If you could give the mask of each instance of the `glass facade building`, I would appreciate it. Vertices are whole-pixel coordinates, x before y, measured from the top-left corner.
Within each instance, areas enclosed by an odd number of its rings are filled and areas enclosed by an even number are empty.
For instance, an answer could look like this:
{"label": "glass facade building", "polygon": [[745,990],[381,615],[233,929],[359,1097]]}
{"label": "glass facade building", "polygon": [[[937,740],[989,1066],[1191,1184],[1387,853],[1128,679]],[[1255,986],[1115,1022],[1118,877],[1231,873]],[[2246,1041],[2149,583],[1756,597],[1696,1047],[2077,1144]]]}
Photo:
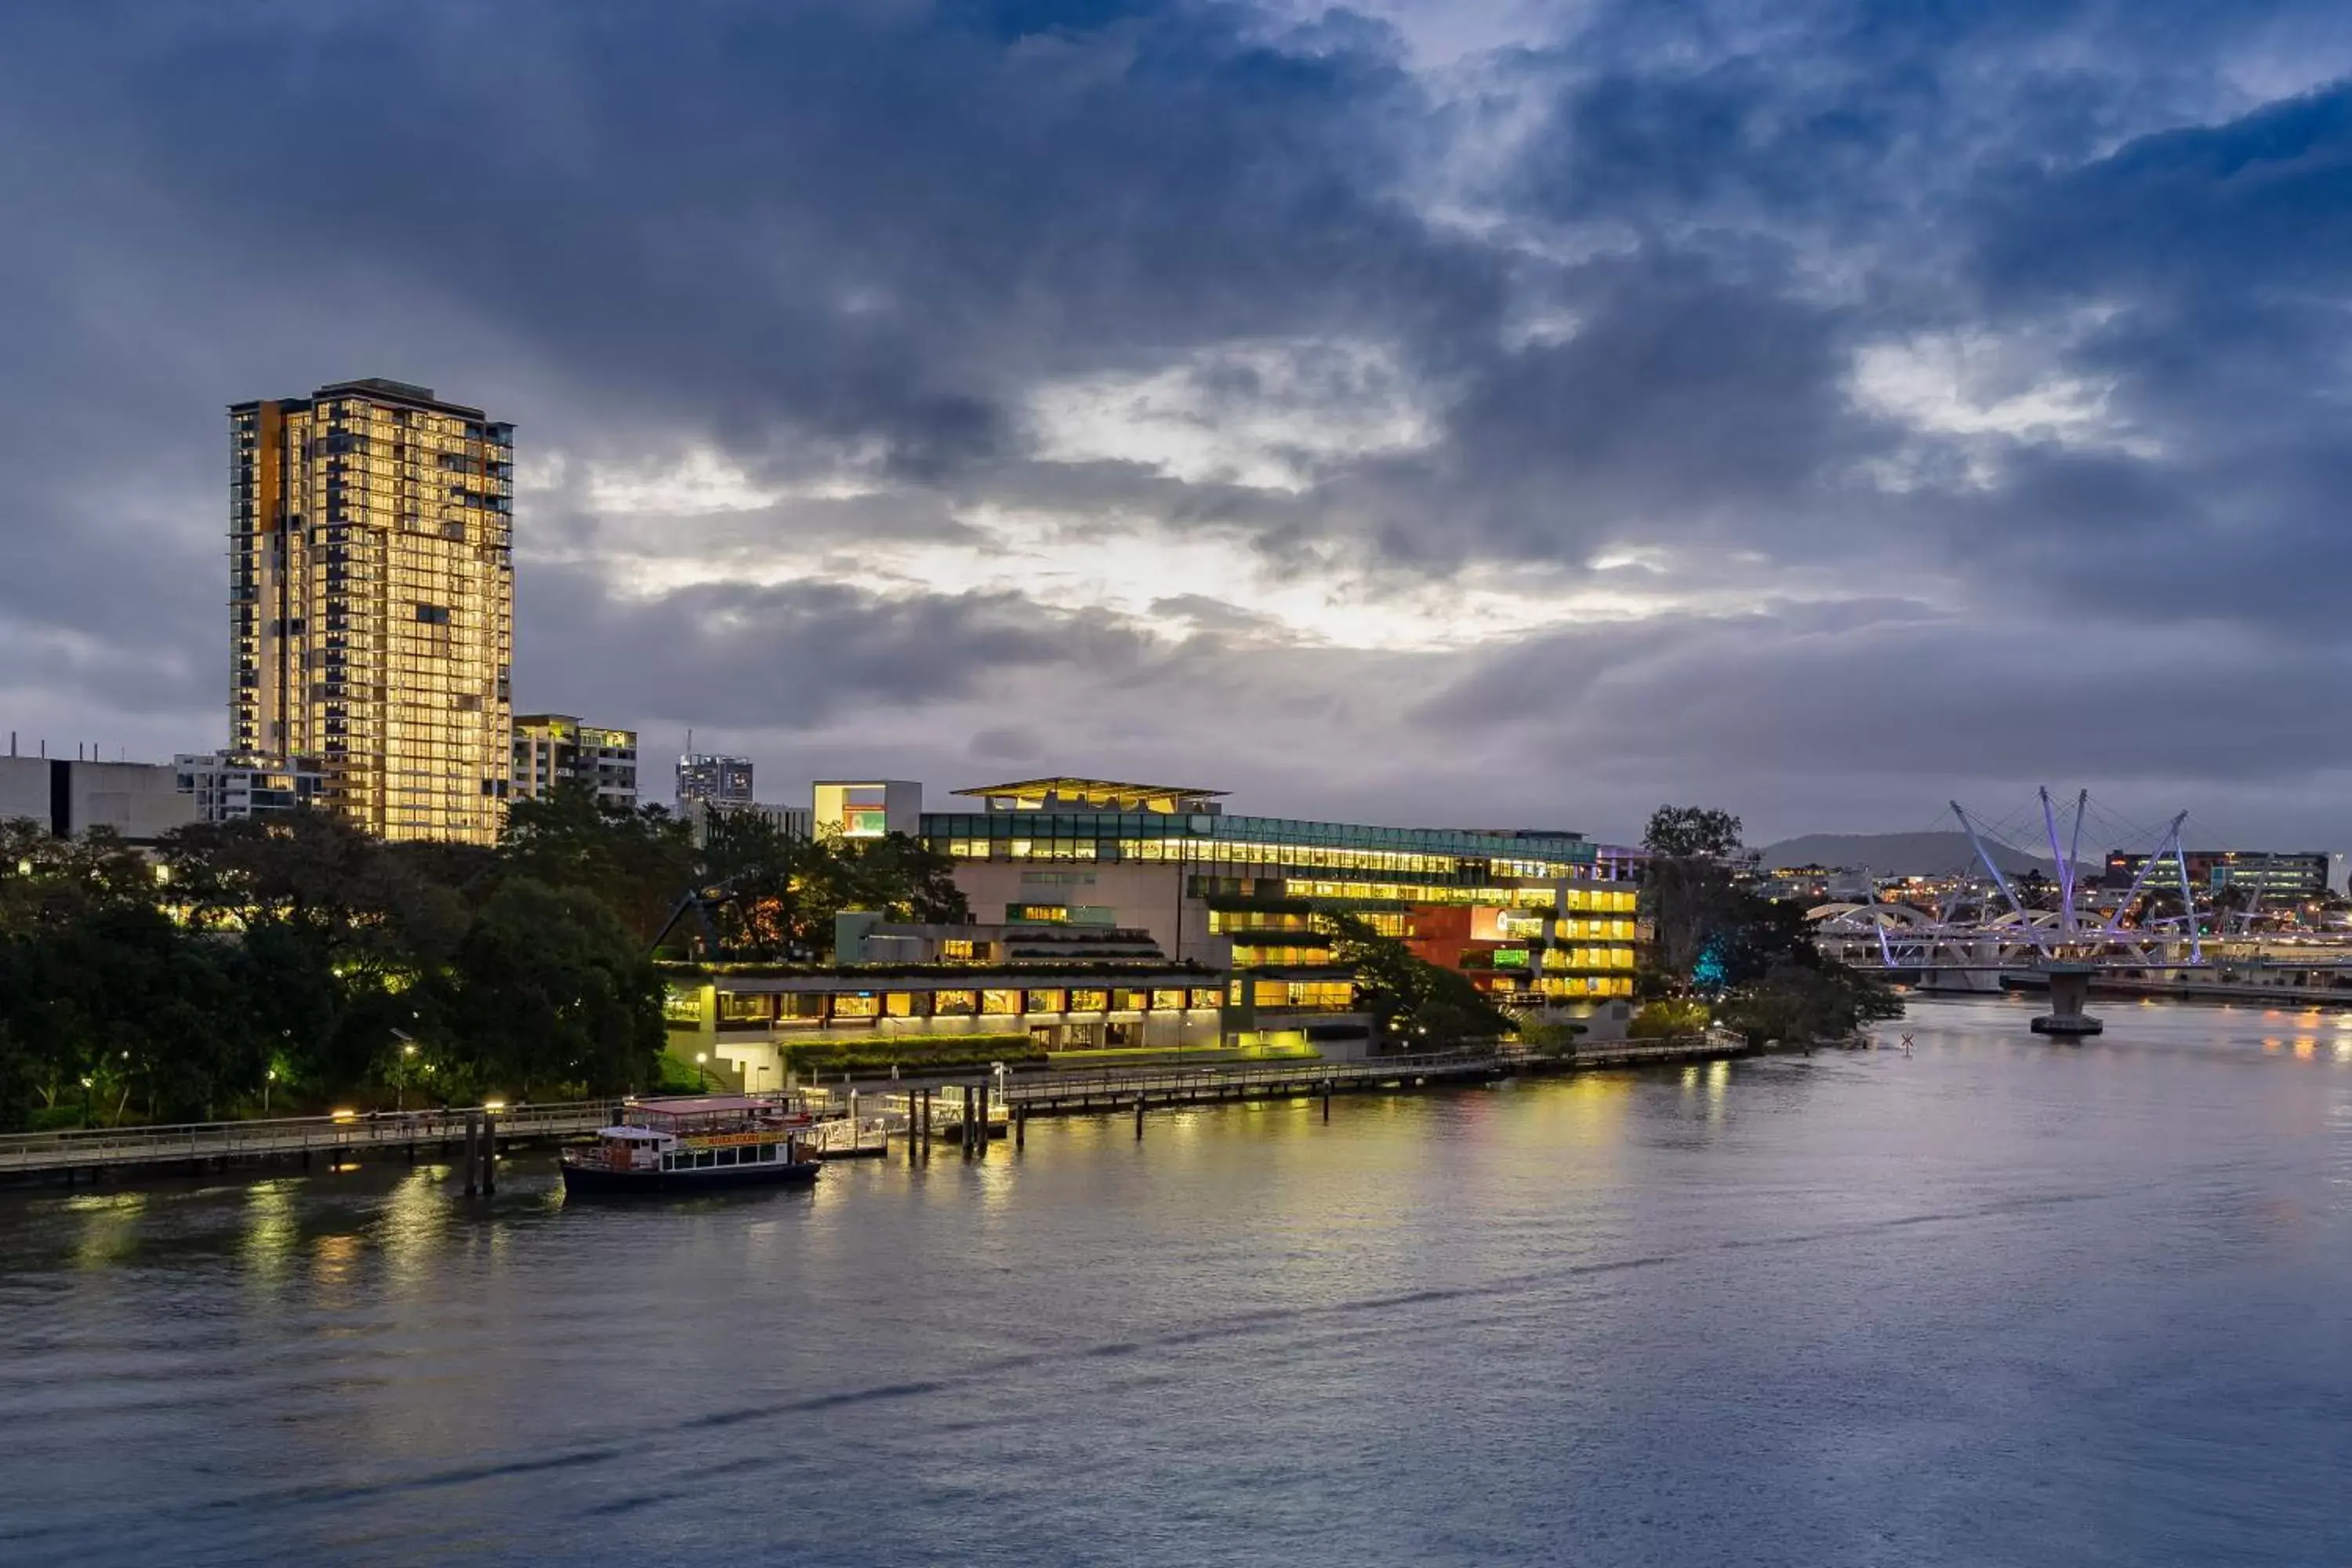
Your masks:
{"label": "glass facade building", "polygon": [[957,863],[957,880],[986,919],[1045,923],[1137,924],[1155,929],[1176,955],[1210,956],[1253,975],[1231,1000],[1293,1010],[1339,1010],[1349,1004],[1330,976],[1332,914],[1355,913],[1389,936],[1410,937],[1439,910],[1473,913],[1496,930],[1450,952],[1448,965],[1482,964],[1484,987],[1517,998],[1568,1001],[1631,995],[1636,889],[1621,879],[1629,863],[1576,833],[1393,826],[1226,814],[1215,791],[1053,778],[959,792],[986,800],[985,811],[923,814],[921,837]]}
{"label": "glass facade building", "polygon": [[682,814],[699,802],[720,806],[745,805],[754,802],[754,765],[748,758],[690,753],[679,757],[676,773],[676,805]]}
{"label": "glass facade building", "polygon": [[1314,898],[1401,904],[1446,902],[1549,907],[1556,903],[1555,883],[1591,880],[1600,874],[1596,847],[1580,837],[1433,828],[1404,828],[1207,813],[1181,814],[1014,810],[977,813],[927,813],[921,818],[924,839],[959,860],[1080,863],[1136,862],[1181,865],[1204,894],[1249,891],[1275,898]]}
{"label": "glass facade building", "polygon": [[248,402],[231,407],[231,754],[273,763],[315,758],[325,778],[321,805],[381,838],[494,842],[502,824],[511,763],[513,430],[477,409],[437,400],[431,389],[380,379],[324,386],[306,399]]}

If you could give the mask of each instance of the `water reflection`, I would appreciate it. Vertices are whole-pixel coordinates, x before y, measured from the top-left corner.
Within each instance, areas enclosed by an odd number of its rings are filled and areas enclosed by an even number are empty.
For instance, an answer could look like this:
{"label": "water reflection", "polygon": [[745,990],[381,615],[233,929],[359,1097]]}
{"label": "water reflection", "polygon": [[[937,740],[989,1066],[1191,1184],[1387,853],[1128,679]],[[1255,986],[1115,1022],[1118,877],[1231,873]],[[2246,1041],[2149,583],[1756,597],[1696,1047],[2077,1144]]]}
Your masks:
{"label": "water reflection", "polygon": [[42,1436],[0,1465],[0,1561],[526,1562],[769,1555],[786,1539],[809,1561],[1441,1563],[2336,1562],[2352,1358],[2331,1307],[2352,1290],[2352,1035],[2339,1021],[2165,1006],[2115,1008],[2100,1042],[2057,1048],[2024,1032],[2033,1006],[1994,998],[1917,1008],[1915,1052],[1824,1053],[1447,1092],[1276,1103],[1153,1114],[1139,1142],[1127,1114],[1033,1124],[1024,1150],[836,1165],[813,1191],[669,1205],[569,1205],[543,1156],[509,1162],[496,1198],[466,1200],[436,1166],[0,1200],[0,1419]]}

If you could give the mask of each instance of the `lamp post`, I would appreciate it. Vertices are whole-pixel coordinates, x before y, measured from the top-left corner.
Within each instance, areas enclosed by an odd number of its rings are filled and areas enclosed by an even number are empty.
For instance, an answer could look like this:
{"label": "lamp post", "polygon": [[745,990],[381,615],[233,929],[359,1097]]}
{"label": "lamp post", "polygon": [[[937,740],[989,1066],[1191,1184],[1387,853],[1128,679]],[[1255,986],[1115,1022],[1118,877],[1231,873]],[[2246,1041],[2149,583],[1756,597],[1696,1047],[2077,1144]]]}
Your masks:
{"label": "lamp post", "polygon": [[395,1079],[396,1100],[396,1111],[404,1111],[404,1096],[405,1083],[417,1050],[414,1037],[396,1026],[390,1029],[393,1036],[402,1043],[399,1070]]}
{"label": "lamp post", "polygon": [[698,1052],[695,1058],[698,1069],[698,1083],[699,1089],[707,1089],[707,1074],[705,1070],[709,1057],[707,1052]]}
{"label": "lamp post", "polygon": [[[278,1075],[274,1066],[266,1072],[264,1098],[264,1111],[266,1119],[268,1113],[271,1087]],[[85,1085],[89,1081],[85,1078]]]}

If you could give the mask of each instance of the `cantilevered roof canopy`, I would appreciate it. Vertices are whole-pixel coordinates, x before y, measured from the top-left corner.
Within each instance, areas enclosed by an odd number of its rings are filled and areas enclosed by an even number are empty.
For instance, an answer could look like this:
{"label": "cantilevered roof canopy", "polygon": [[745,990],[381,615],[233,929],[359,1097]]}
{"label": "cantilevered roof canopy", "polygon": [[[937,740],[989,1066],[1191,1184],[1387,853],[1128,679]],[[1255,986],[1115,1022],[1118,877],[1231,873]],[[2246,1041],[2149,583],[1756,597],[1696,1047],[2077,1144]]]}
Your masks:
{"label": "cantilevered roof canopy", "polygon": [[1224,795],[1227,792],[1188,786],[1150,784],[1066,777],[1052,777],[954,791],[959,796],[985,798],[992,803],[1010,799],[1017,808],[1037,809],[1049,803],[1111,811],[1180,813],[1192,810]]}

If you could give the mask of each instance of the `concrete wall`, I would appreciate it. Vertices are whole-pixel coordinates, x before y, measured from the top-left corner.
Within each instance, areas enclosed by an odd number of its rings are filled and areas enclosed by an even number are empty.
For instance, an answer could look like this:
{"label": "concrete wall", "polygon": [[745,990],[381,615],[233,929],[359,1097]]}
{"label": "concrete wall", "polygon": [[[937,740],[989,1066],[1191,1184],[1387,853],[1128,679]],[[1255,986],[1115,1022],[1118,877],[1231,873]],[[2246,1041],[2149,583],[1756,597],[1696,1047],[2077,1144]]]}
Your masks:
{"label": "concrete wall", "polygon": [[128,839],[144,842],[198,819],[194,797],[179,794],[176,788],[176,769],[168,765],[142,763],[68,763],[68,832],[77,836],[95,826],[109,826]]}
{"label": "concrete wall", "polygon": [[58,836],[78,836],[95,826],[109,826],[127,839],[148,842],[173,828],[197,821],[196,800],[176,790],[177,770],[173,765],[15,757],[0,759],[0,819],[29,817]]}
{"label": "concrete wall", "polygon": [[1161,862],[959,861],[954,879],[969,900],[975,921],[992,923],[1003,921],[1009,904],[1055,904],[1112,910],[1111,925],[1149,931],[1170,959],[1191,959],[1220,970],[1231,964],[1231,943],[1210,933],[1206,902],[1183,897],[1185,865]]}
{"label": "concrete wall", "polygon": [[51,817],[50,763],[46,759],[29,757],[0,757],[0,821],[30,818],[47,829]]}

